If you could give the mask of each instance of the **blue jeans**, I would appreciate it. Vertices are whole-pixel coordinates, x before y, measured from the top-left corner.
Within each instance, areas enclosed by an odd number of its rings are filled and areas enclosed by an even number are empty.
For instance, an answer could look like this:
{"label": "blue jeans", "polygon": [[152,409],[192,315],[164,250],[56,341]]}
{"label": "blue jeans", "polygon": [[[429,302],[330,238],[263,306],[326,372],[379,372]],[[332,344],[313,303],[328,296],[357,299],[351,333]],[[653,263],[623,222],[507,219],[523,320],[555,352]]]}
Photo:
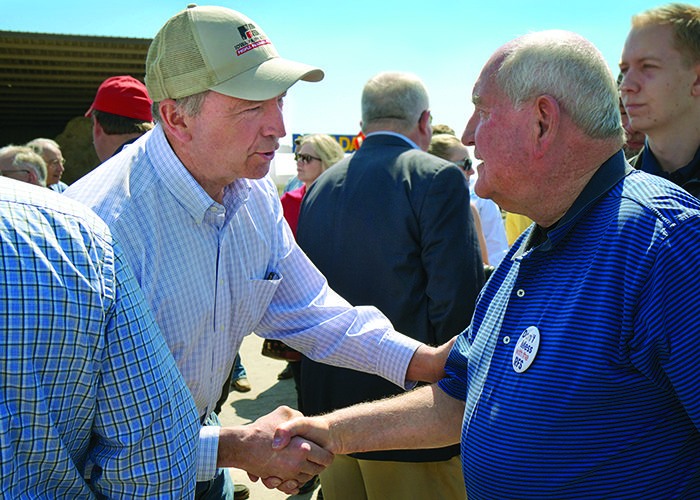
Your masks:
{"label": "blue jeans", "polygon": [[214,411],[218,415],[221,411],[223,405],[228,397],[230,389],[230,384],[241,378],[248,378],[245,369],[241,363],[240,354],[236,354],[229,378],[225,381],[219,401],[217,403]]}
{"label": "blue jeans", "polygon": [[233,364],[231,380],[232,383],[242,378],[247,378],[246,370],[241,361],[240,354],[237,354]]}
{"label": "blue jeans", "polygon": [[228,469],[223,469],[223,471],[215,478],[209,481],[196,482],[195,500],[234,500],[234,484],[229,472]]}

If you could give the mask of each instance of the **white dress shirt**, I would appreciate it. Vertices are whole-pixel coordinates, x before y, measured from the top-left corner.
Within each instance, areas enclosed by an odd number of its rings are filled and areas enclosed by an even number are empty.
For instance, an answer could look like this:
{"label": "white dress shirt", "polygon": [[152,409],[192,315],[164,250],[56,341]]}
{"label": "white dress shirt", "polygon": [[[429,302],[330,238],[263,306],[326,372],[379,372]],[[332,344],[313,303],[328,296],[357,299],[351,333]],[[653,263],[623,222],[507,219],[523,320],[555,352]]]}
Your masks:
{"label": "white dress shirt", "polygon": [[[259,180],[238,179],[226,187],[222,205],[212,200],[179,160],[167,142],[160,124],[133,144],[69,187],[65,194],[88,205],[107,222],[122,248],[194,399],[201,418],[209,414],[215,406],[243,338],[254,331],[257,335],[280,339],[315,360],[374,373],[404,387],[405,373],[418,343],[395,332],[389,321],[374,307],[352,307],[328,287],[325,279],[297,246],[282,213],[277,190],[269,176]],[[218,429],[204,427],[198,455],[198,479],[207,479],[215,474]]]}

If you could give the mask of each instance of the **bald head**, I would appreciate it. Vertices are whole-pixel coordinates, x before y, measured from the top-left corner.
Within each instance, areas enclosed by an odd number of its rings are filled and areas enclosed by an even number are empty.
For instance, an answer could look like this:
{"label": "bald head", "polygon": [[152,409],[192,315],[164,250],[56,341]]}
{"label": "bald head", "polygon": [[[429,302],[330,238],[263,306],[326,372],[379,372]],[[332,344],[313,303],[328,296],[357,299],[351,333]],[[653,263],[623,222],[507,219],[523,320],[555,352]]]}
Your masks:
{"label": "bald head", "polygon": [[362,96],[362,124],[364,133],[387,128],[395,129],[399,132],[404,132],[411,129],[418,121],[422,113],[429,109],[429,101],[427,89],[421,80],[414,74],[398,72],[382,72],[371,78],[364,86]]}
{"label": "bald head", "polygon": [[52,140],[45,138],[40,138],[32,140],[25,145],[30,148],[35,152],[41,156],[45,163],[46,167],[46,185],[50,186],[59,182],[64,171],[64,160],[59,144]]}

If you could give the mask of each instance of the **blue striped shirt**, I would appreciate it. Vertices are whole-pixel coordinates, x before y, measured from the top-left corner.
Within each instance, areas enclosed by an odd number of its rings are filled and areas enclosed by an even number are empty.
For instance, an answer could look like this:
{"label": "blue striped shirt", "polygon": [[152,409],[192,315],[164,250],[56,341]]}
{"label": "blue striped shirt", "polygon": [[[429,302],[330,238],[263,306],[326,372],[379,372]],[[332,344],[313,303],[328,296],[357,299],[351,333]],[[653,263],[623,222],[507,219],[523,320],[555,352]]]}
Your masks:
{"label": "blue striped shirt", "polygon": [[[0,358],[0,499],[39,498],[49,499],[102,498],[185,498],[193,496],[195,481],[195,454],[199,426],[195,406],[172,357],[149,312],[140,289],[105,224],[83,206],[49,190],[0,177],[0,305],[0,342],[4,354]],[[92,474],[85,478],[87,464]]]}
{"label": "blue striped shirt", "polygon": [[[602,165],[570,210],[539,245],[528,249],[532,226],[519,239],[481,292],[472,324],[449,354],[448,377],[439,384],[451,396],[467,401],[462,433],[462,449],[465,480],[470,500],[489,499],[700,498],[700,372],[697,368],[700,330],[700,202],[667,181],[636,171],[628,172],[621,152]],[[540,331],[539,348],[529,347],[532,365],[518,373],[514,353],[520,337],[531,326]]]}
{"label": "blue striped shirt", "polygon": [[[406,369],[419,343],[396,333],[387,319],[374,307],[353,307],[329,289],[325,279],[297,246],[285,220],[276,187],[268,176],[260,180],[238,179],[224,190],[223,205],[212,200],[186,169],[169,146],[160,124],[122,152],[70,186],[64,194],[88,205],[107,222],[122,247],[191,392],[201,416],[208,414],[215,406],[243,338],[253,331],[260,336],[280,339],[315,360],[371,372],[404,386]],[[216,472],[217,435],[204,427],[198,457],[198,477],[205,480]]]}

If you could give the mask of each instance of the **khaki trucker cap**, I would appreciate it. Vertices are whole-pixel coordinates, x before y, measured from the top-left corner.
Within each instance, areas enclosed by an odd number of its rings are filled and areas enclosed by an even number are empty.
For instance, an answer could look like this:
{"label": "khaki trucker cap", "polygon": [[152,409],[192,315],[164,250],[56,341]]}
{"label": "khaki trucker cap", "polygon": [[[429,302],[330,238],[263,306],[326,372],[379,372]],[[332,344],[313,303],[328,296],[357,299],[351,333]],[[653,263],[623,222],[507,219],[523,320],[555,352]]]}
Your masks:
{"label": "khaki trucker cap", "polygon": [[155,102],[189,96],[208,90],[212,90],[233,97],[249,100],[267,100],[282,94],[298,80],[317,82],[325,76],[322,70],[308,65],[281,58],[265,33],[251,20],[242,14],[228,8],[190,4],[187,8],[169,19],[156,35],[151,44],[147,55],[145,83],[150,97]]}

